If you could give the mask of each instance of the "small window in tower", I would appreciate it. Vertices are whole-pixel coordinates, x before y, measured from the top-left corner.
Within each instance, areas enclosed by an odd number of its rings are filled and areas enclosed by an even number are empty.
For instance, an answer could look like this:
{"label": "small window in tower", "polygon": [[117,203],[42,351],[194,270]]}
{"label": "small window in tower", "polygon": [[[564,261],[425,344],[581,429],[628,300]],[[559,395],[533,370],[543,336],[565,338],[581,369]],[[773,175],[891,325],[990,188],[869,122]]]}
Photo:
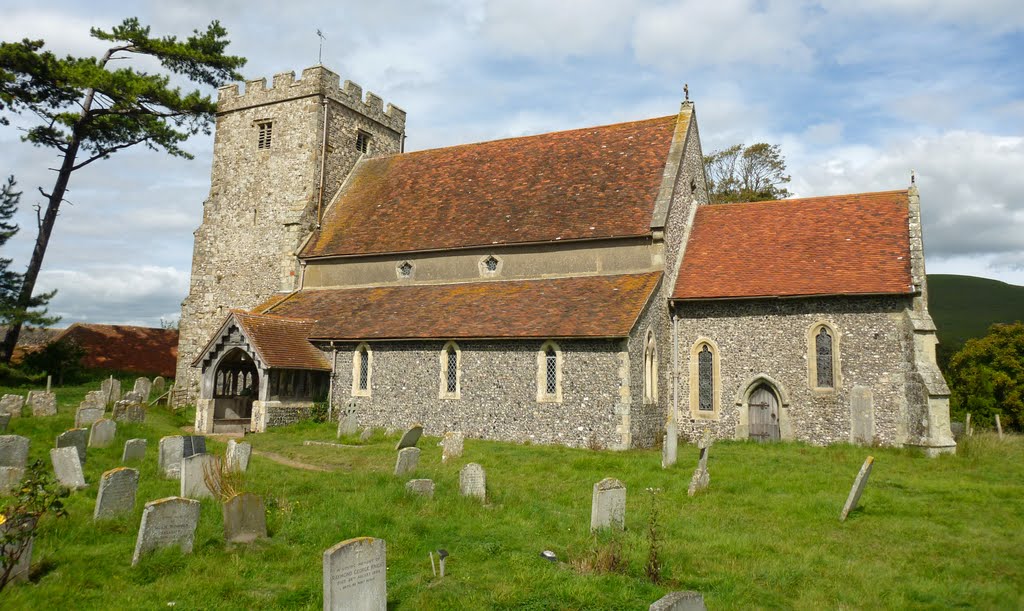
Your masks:
{"label": "small window in tower", "polygon": [[272,129],[273,125],[272,121],[257,122],[258,132],[258,149],[268,149],[271,147],[272,135]]}
{"label": "small window in tower", "polygon": [[498,259],[490,255],[484,262],[487,270],[491,272],[495,272],[498,267]]}
{"label": "small window in tower", "polygon": [[356,150],[362,153],[368,153],[370,139],[371,137],[369,133],[362,131],[358,131],[356,141]]}
{"label": "small window in tower", "polygon": [[413,269],[413,265],[408,261],[404,261],[397,266],[397,270],[399,278],[407,279],[412,277]]}

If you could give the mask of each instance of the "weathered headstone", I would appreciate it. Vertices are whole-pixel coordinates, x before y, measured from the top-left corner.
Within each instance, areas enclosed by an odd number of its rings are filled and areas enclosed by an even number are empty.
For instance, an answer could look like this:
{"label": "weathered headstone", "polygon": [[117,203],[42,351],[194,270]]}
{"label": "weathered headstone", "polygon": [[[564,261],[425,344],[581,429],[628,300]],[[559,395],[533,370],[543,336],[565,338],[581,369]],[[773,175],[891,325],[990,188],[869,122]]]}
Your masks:
{"label": "weathered headstone", "polygon": [[143,555],[158,548],[178,546],[184,554],[191,554],[200,513],[200,501],[177,497],[169,497],[146,503],[143,513],[132,562],[133,566],[137,565]]}
{"label": "weathered headstone", "polygon": [[151,387],[152,392],[158,395],[162,394],[165,390],[166,386],[166,382],[165,378],[161,376],[158,376],[153,379]]}
{"label": "weathered headstone", "polygon": [[445,464],[454,459],[462,456],[464,443],[464,436],[462,432],[457,431],[447,432],[439,443],[443,448],[442,455],[442,463]]}
{"label": "weathered headstone", "polygon": [[0,466],[0,495],[5,495],[17,489],[25,475],[25,468],[21,467],[7,466]]}
{"label": "weathered headstone", "polygon": [[83,403],[78,409],[76,413],[75,424],[76,427],[86,427],[103,418],[105,410],[101,407],[94,407]]}
{"label": "weathered headstone", "polygon": [[971,425],[971,413],[966,413],[964,429],[965,427],[965,433],[968,437],[973,435],[973,428]]}
{"label": "weathered headstone", "polygon": [[26,467],[29,450],[30,442],[29,438],[16,435],[2,435],[0,438],[0,466],[23,468]]}
{"label": "weathered headstone", "polygon": [[144,402],[144,398],[141,393],[133,391],[129,391],[122,394],[121,400],[126,402],[133,403],[138,403],[140,404]]}
{"label": "weathered headstone", "polygon": [[140,377],[136,379],[132,392],[136,393],[140,399],[140,402],[144,403],[148,403],[152,386],[152,382],[148,378]]}
{"label": "weathered headstone", "polygon": [[86,393],[84,399],[80,405],[83,406],[93,407],[105,409],[106,405],[106,394],[101,390],[96,391],[90,391]]}
{"label": "weathered headstone", "polygon": [[222,509],[225,541],[235,543],[249,543],[258,539],[267,538],[266,520],[264,503],[260,496],[250,493],[244,493],[233,496],[225,502]]}
{"label": "weathered headstone", "polygon": [[211,454],[197,454],[187,457],[183,457],[181,461],[181,471],[180,496],[194,499],[214,497],[214,492],[207,484],[208,475],[215,478],[219,476],[220,467],[218,457]]}
{"label": "weathered headstone", "polygon": [[341,542],[325,551],[323,557],[323,607],[325,611],[381,611],[387,608],[386,571],[386,545],[384,540],[370,537],[362,537]]}
{"label": "weathered headstone", "polygon": [[237,442],[232,439],[227,441],[226,456],[226,466],[228,470],[239,472],[246,472],[252,449],[250,443],[246,442]]}
{"label": "weathered headstone", "polygon": [[91,447],[103,448],[108,447],[113,444],[116,434],[116,423],[112,420],[103,418],[98,420],[93,423],[90,431],[88,446]]}
{"label": "weathered headstone", "polygon": [[105,404],[110,405],[118,401],[121,397],[121,385],[120,380],[115,379],[111,376],[110,378],[104,380],[101,384],[101,390],[104,395]]}
{"label": "weathered headstone", "polygon": [[870,445],[874,442],[875,432],[873,396],[871,387],[856,385],[851,389],[850,403],[851,441],[856,444]]}
{"label": "weathered headstone", "polygon": [[954,422],[956,421],[950,423],[951,432],[954,437],[957,441],[963,437],[965,432],[964,427],[965,426],[963,422]]}
{"label": "weathered headstone", "polygon": [[354,435],[358,428],[357,417],[357,403],[355,399],[350,399],[347,403],[345,408],[340,411],[337,430],[338,439],[344,435]]}
{"label": "weathered headstone", "polygon": [[414,479],[406,482],[406,489],[408,493],[433,498],[435,486],[431,479]]}
{"label": "weathered headstone", "polygon": [[[8,582],[22,582],[29,580],[29,574],[34,541],[34,537],[29,537],[25,543],[9,576]],[[11,530],[17,528],[30,528],[31,519],[27,519],[23,522],[16,524],[14,520],[6,521],[0,524],[0,536],[6,535]],[[14,541],[0,547],[0,552],[6,558],[13,558],[13,554],[17,553]]]}
{"label": "weathered headstone", "polygon": [[159,443],[158,466],[159,471],[164,477],[172,479],[180,479],[180,470],[183,453],[183,436],[168,436],[161,438]]}
{"label": "weathered headstone", "polygon": [[0,434],[5,433],[9,424],[11,417],[11,415],[7,413],[0,413]]}
{"label": "weathered headstone", "polygon": [[94,520],[113,518],[126,513],[131,513],[134,509],[139,478],[139,470],[124,467],[119,467],[102,473],[94,511]]}
{"label": "weathered headstone", "polygon": [[699,592],[691,591],[675,591],[667,594],[663,597],[649,606],[649,611],[706,611],[706,607],[702,596]]}
{"label": "weathered headstone", "polygon": [[409,428],[403,435],[397,444],[395,449],[400,450],[404,448],[412,447],[416,446],[423,432],[422,425],[416,424]]}
{"label": "weathered headstone", "polygon": [[710,476],[707,466],[709,447],[705,446],[700,448],[698,465],[695,470],[688,488],[688,496],[692,497],[698,493],[704,490],[709,486]]}
{"label": "weathered headstone", "polygon": [[192,435],[183,437],[182,456],[184,458],[198,454],[206,454],[205,436]]}
{"label": "weathered headstone", "polygon": [[407,447],[399,450],[394,471],[394,475],[399,476],[415,471],[418,465],[418,460],[420,453],[420,449],[415,447]]}
{"label": "weathered headstone", "polygon": [[1000,420],[1000,415],[995,413],[995,422],[998,436],[1001,440],[1003,437],[1003,432]]}
{"label": "weathered headstone", "polygon": [[83,466],[86,462],[87,444],[89,430],[84,428],[74,428],[66,431],[56,437],[56,448],[69,447],[74,447],[77,451],[80,462]]}
{"label": "weathered headstone", "polygon": [[463,496],[470,496],[478,498],[481,500],[486,500],[486,475],[482,466],[476,463],[468,463],[460,472],[460,494]]}
{"label": "weathered headstone", "polygon": [[844,521],[850,512],[856,508],[860,498],[869,478],[873,465],[873,457],[869,455],[863,464],[857,476],[849,494],[840,516],[840,521]]}
{"label": "weathered headstone", "polygon": [[55,393],[47,391],[30,391],[28,394],[27,403],[34,417],[38,417],[53,416],[57,414],[57,399]]}
{"label": "weathered headstone", "polygon": [[360,441],[364,443],[368,441],[372,436],[373,432],[371,428],[365,428],[360,435]]}
{"label": "weathered headstone", "polygon": [[112,419],[120,422],[143,423],[145,420],[146,409],[141,403],[125,400],[121,400],[114,403]]}
{"label": "weathered headstone", "polygon": [[12,394],[5,394],[0,400],[0,413],[8,414],[13,417],[20,417],[22,414],[22,409],[25,403],[25,400],[23,396]]}
{"label": "weathered headstone", "polygon": [[678,428],[673,417],[666,426],[666,431],[663,438],[662,453],[662,468],[668,468],[675,465],[677,461],[678,451]]}
{"label": "weathered headstone", "polygon": [[606,478],[593,485],[591,524],[591,531],[606,528],[615,528],[620,530],[624,529],[624,524],[626,500],[626,486],[620,481],[613,478]]}
{"label": "weathered headstone", "polygon": [[147,444],[147,440],[142,438],[135,438],[126,441],[123,449],[122,462],[126,462],[140,460],[144,460]]}
{"label": "weathered headstone", "polygon": [[79,456],[74,447],[61,447],[50,450],[51,461],[53,466],[54,472],[60,484],[65,487],[73,489],[85,488],[86,486]]}

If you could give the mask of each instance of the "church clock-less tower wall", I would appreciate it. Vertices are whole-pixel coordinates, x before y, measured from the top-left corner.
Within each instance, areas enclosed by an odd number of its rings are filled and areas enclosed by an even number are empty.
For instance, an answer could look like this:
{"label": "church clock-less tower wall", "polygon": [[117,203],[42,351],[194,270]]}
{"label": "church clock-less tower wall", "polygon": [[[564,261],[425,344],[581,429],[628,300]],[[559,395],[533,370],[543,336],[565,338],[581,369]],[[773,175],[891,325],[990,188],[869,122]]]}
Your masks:
{"label": "church clock-less tower wall", "polygon": [[338,75],[320,65],[304,70],[299,81],[291,71],[275,75],[269,89],[265,79],[247,82],[242,94],[237,84],[220,88],[219,94],[210,193],[204,204],[202,223],[195,233],[189,296],[182,303],[176,384],[190,390],[188,397],[178,397],[179,402],[194,400],[200,373],[190,364],[232,308],[250,309],[276,292],[297,289],[300,274],[296,252],[360,156],[400,153],[405,129],[405,112],[390,104],[385,108],[381,98],[346,80],[342,86]]}

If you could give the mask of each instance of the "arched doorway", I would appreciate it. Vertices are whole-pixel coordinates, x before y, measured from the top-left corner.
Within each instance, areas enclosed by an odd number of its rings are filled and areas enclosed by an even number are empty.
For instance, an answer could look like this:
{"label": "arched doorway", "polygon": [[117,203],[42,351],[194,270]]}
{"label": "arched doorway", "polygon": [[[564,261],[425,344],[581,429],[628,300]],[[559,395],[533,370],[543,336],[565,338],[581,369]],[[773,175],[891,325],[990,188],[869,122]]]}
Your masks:
{"label": "arched doorway", "polygon": [[259,386],[259,373],[251,357],[243,350],[237,348],[232,350],[218,362],[214,378],[213,397],[215,401],[214,420],[247,420],[251,418],[253,402],[258,398]]}
{"label": "arched doorway", "polygon": [[779,399],[776,390],[769,384],[761,381],[750,393],[747,400],[749,431],[749,438],[762,442],[777,441],[781,438],[780,429]]}

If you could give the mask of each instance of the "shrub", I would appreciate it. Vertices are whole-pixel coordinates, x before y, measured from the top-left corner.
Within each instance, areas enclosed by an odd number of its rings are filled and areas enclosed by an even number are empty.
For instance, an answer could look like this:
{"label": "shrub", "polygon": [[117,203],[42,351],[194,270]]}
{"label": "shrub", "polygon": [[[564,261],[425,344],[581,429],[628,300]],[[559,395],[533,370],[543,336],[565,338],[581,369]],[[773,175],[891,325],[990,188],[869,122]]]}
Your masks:
{"label": "shrub", "polygon": [[28,548],[35,534],[39,521],[45,514],[50,513],[58,517],[64,517],[68,514],[64,508],[62,499],[68,495],[68,491],[53,480],[44,467],[42,461],[36,461],[29,466],[14,499],[0,514],[0,524],[3,528],[0,538],[0,561],[2,561],[2,573],[0,573],[0,591],[4,588],[13,577],[12,573],[22,555]]}

